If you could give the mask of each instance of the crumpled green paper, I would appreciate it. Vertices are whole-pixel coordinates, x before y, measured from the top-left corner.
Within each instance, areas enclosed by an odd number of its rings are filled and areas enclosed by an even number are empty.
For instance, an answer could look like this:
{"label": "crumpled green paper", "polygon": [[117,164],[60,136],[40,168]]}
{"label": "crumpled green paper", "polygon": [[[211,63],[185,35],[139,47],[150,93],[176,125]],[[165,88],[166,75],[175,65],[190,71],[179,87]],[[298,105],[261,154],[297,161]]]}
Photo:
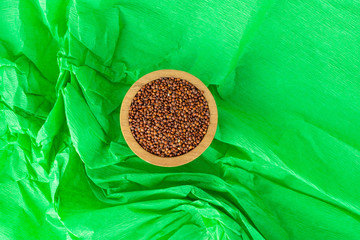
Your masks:
{"label": "crumpled green paper", "polygon": [[[119,0],[115,1],[73,0],[1,0],[0,8],[0,239],[291,239],[360,239],[360,3],[355,1],[325,0],[304,1],[240,0],[185,0],[181,1],[157,0]],[[123,97],[133,82],[146,73],[160,69],[175,69],[187,71],[201,79],[210,89],[218,105],[219,123],[214,141],[201,157],[189,164],[174,168],[164,168],[153,166],[136,157],[124,141],[119,125],[119,110]]]}

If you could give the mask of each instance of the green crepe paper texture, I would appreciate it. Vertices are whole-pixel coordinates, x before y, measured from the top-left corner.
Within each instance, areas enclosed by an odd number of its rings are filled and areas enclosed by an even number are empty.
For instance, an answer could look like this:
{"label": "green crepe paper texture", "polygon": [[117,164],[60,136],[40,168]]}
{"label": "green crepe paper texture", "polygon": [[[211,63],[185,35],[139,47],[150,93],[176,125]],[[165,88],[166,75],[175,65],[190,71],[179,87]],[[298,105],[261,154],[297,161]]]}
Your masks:
{"label": "green crepe paper texture", "polygon": [[[288,1],[246,0],[120,0],[114,1],[72,0],[1,0],[0,8],[0,239],[231,239],[300,239],[360,239],[360,3],[356,1],[326,0],[292,0]],[[216,135],[211,145],[198,159],[181,167],[165,168],[153,166],[136,157],[126,144],[119,128],[119,111],[122,100],[129,87],[142,75],[158,69],[176,69],[186,71],[200,78],[213,94],[218,106],[219,122]]]}

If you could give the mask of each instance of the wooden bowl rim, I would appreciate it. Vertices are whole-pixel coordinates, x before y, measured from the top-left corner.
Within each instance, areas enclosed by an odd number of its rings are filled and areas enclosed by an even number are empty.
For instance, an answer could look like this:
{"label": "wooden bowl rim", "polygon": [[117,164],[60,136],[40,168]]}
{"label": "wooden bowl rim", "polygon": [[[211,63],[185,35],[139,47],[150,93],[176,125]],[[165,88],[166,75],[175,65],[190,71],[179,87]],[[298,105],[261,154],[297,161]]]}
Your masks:
{"label": "wooden bowl rim", "polygon": [[[204,83],[191,74],[183,71],[166,69],[164,70],[159,70],[146,74],[139,79],[130,87],[123,100],[120,112],[120,123],[123,136],[132,151],[139,157],[145,161],[157,166],[170,167],[174,167],[183,165],[192,161],[201,155],[209,146],[214,138],[217,126],[218,115],[216,103],[211,93]],[[193,149],[187,153],[176,157],[161,157],[148,152],[144,149],[141,146],[135,139],[131,133],[128,118],[130,106],[133,99],[142,86],[161,77],[169,77],[180,78],[188,81],[199,89],[203,91],[203,94],[208,103],[210,112],[210,121],[208,129],[202,141]]]}

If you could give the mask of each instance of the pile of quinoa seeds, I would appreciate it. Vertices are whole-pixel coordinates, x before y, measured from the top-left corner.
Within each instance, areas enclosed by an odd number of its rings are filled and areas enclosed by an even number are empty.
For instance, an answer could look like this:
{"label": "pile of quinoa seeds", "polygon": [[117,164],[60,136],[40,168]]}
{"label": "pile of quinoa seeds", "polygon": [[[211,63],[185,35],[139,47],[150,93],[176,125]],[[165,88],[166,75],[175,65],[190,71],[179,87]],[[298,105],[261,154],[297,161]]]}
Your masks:
{"label": "pile of quinoa seeds", "polygon": [[175,157],[186,153],[192,150],[200,143],[207,131],[210,120],[210,113],[207,101],[200,90],[186,80],[170,77],[164,77],[150,82],[143,86],[135,96],[131,104],[129,114],[129,121],[131,132],[138,143],[147,151],[153,154],[163,157]]}

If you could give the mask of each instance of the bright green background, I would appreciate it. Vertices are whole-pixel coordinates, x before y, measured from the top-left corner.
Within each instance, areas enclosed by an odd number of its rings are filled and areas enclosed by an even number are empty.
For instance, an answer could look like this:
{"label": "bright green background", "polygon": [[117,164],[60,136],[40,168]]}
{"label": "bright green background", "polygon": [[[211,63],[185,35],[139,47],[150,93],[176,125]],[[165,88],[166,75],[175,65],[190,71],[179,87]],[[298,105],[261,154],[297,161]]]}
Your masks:
{"label": "bright green background", "polygon": [[[112,1],[58,0],[0,0],[0,239],[7,239],[300,239],[360,239],[360,2],[347,0],[292,0],[286,1],[246,0],[124,0]],[[119,126],[119,108],[126,91],[141,76],[157,69],[177,69],[187,71],[198,77],[209,87],[217,102],[219,114],[218,130],[211,147],[194,162],[177,168],[164,168],[152,166],[136,157],[124,141]]]}

